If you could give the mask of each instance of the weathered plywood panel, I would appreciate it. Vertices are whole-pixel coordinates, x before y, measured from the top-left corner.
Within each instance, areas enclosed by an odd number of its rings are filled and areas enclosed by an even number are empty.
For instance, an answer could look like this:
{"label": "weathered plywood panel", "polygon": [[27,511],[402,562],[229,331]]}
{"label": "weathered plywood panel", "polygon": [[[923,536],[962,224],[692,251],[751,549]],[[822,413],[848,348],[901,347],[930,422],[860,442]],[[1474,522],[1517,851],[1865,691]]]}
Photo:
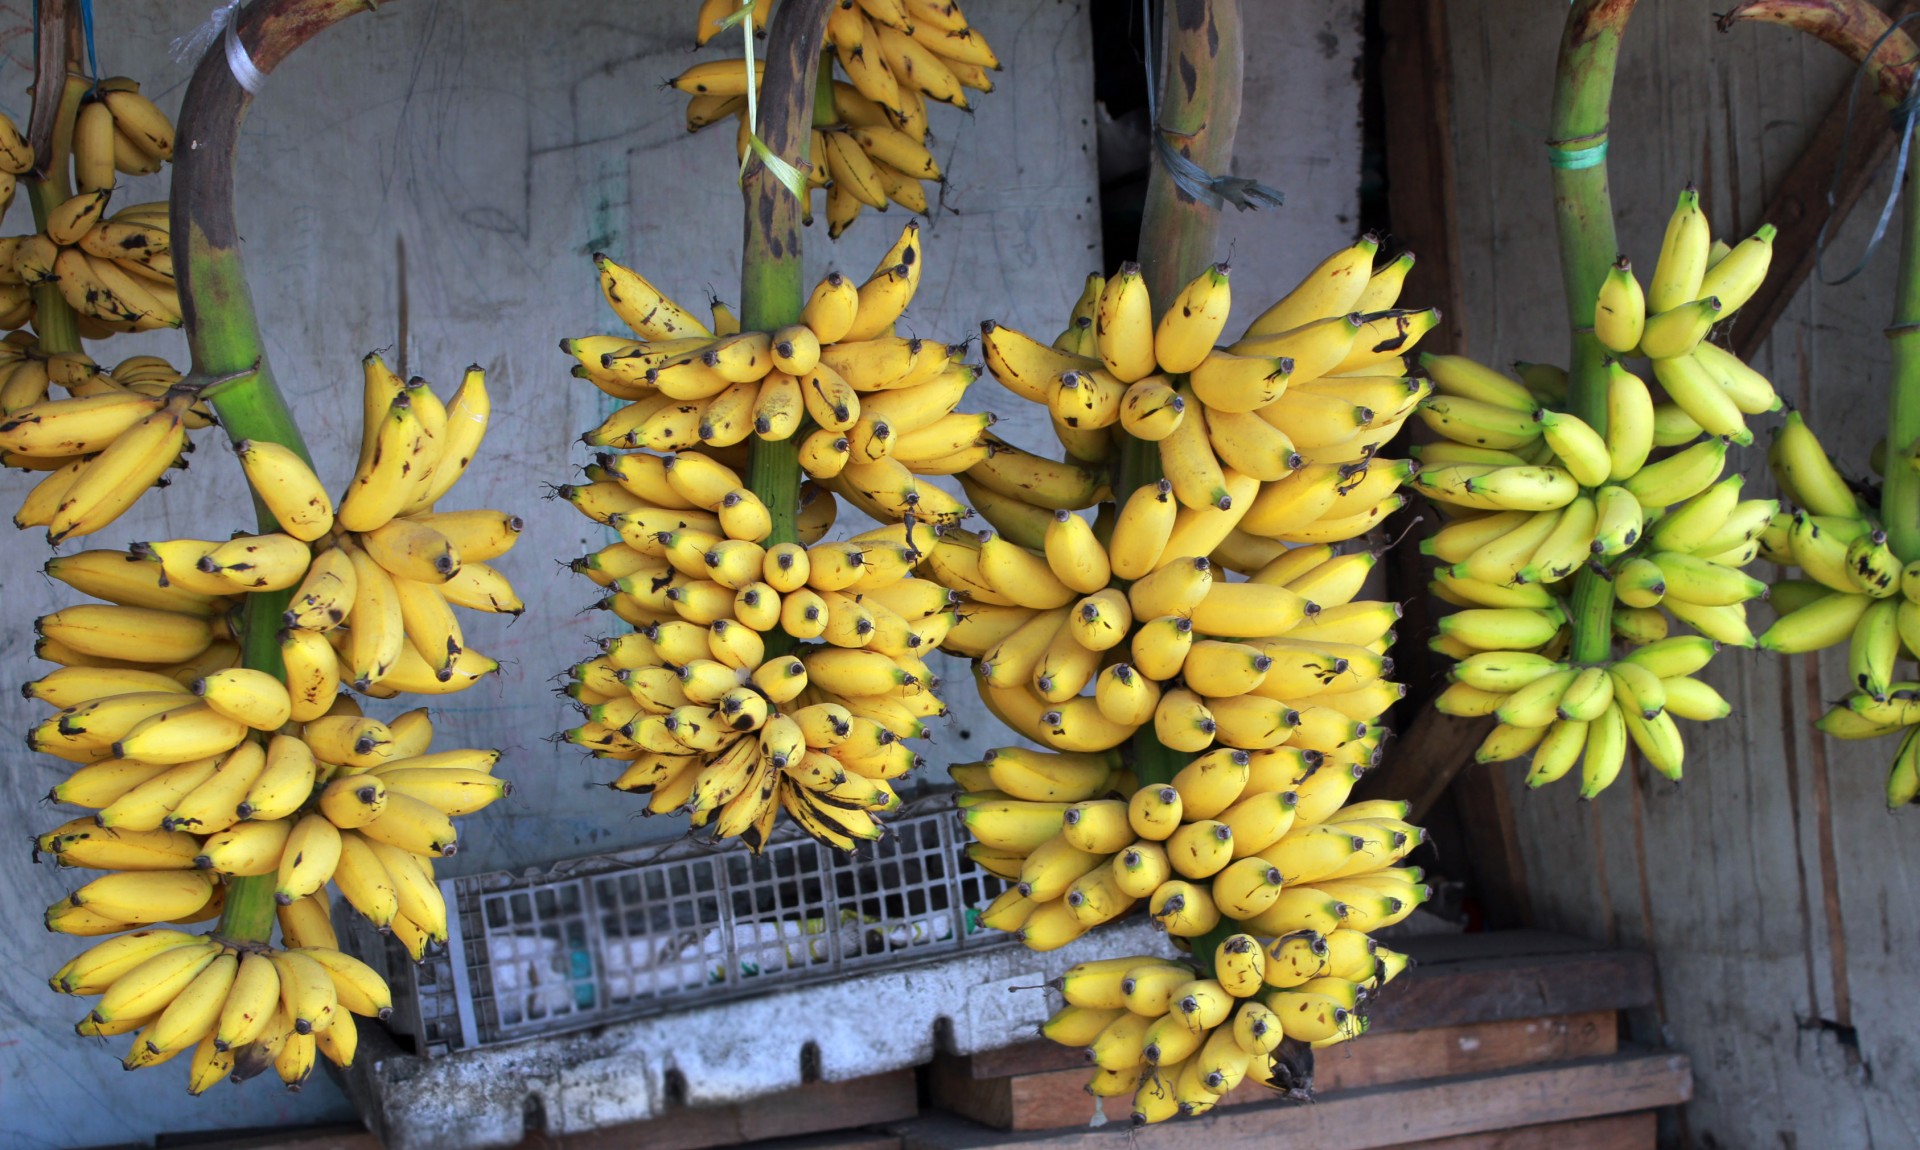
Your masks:
{"label": "weathered plywood panel", "polygon": [[[1638,1037],[1670,1040],[1694,1058],[1697,1091],[1681,1122],[1692,1139],[1706,1145],[1866,1144],[1909,1140],[1916,1119],[1913,1099],[1882,1084],[1911,1080],[1916,1065],[1897,949],[1915,914],[1912,828],[1889,820],[1877,795],[1890,745],[1819,743],[1805,725],[1845,689],[1839,660],[1787,660],[1727,652],[1708,675],[1737,708],[1729,722],[1688,726],[1687,783],[1677,788],[1642,768],[1593,804],[1578,804],[1568,786],[1527,794],[1517,768],[1506,768],[1527,851],[1531,893],[1541,924],[1653,948],[1659,964],[1657,1009],[1635,1016]],[[1673,197],[1688,180],[1701,187],[1717,232],[1741,234],[1758,224],[1764,204],[1850,75],[1830,50],[1771,28],[1717,35],[1704,8],[1677,0],[1645,0],[1634,17],[1620,67],[1609,160],[1622,246],[1642,269],[1651,267]],[[1565,360],[1563,300],[1552,244],[1551,199],[1541,149],[1559,29],[1557,12],[1520,17],[1503,4],[1449,4],[1466,322],[1474,351],[1487,361]],[[1867,445],[1881,434],[1886,354],[1879,333],[1891,303],[1891,249],[1850,285],[1803,287],[1755,362],[1860,472]],[[1886,185],[1884,174],[1834,241],[1836,268],[1860,252]],[[1774,494],[1760,449],[1738,454],[1751,493]]]}

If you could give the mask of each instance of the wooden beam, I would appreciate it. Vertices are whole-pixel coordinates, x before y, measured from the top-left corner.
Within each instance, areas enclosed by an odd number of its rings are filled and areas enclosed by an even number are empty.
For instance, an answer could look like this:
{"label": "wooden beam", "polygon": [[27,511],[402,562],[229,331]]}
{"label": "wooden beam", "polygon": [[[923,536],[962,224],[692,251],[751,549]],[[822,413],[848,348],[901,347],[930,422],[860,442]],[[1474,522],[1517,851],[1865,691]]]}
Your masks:
{"label": "wooden beam", "polygon": [[[1543,945],[1529,954],[1474,948],[1467,936],[1437,936],[1430,950],[1407,938],[1403,946],[1416,960],[1414,969],[1391,984],[1367,1008],[1372,1030],[1381,1032],[1635,1008],[1653,1003],[1653,958],[1644,952],[1618,949],[1566,949],[1564,937],[1529,930],[1482,934],[1479,938],[1537,940]],[[1443,942],[1455,943],[1451,956]]]}
{"label": "wooden beam", "polygon": [[1441,714],[1429,702],[1388,746],[1383,763],[1363,777],[1355,788],[1355,799],[1390,798],[1405,800],[1413,806],[1408,820],[1417,822],[1429,811],[1460,772],[1474,765],[1474,751],[1496,723],[1492,717],[1467,719]]}
{"label": "wooden beam", "polygon": [[1538,1150],[1542,1147],[1551,1147],[1555,1150],[1654,1150],[1657,1145],[1657,1116],[1650,1111],[1566,1122],[1402,1144],[1389,1150]]}
{"label": "wooden beam", "polygon": [[1470,762],[1455,778],[1451,792],[1460,824],[1460,843],[1451,851],[1441,843],[1442,872],[1452,874],[1455,865],[1464,863],[1473,889],[1484,909],[1485,927],[1496,930],[1527,926],[1534,921],[1524,854],[1521,848],[1515,802],[1505,779],[1506,772],[1522,770],[1521,765],[1508,763],[1480,764]]}
{"label": "wooden beam", "polygon": [[[1853,74],[1849,69],[1847,88],[1841,91],[1764,210],[1762,220],[1777,227],[1769,275],[1754,296],[1739,310],[1730,328],[1731,349],[1743,359],[1750,359],[1770,335],[1774,324],[1815,269],[1817,239],[1824,224],[1831,240],[1892,152],[1897,137],[1870,91],[1855,114],[1849,141],[1847,129],[1848,106]],[[1888,12],[1894,21],[1920,9],[1920,0],[1902,0]],[[1843,140],[1848,140],[1849,151],[1835,180]],[[1851,262],[1844,258],[1831,262],[1829,267],[1842,272]],[[1830,207],[1825,199],[1831,186],[1835,200]]]}
{"label": "wooden beam", "polygon": [[657,1118],[584,1133],[561,1135],[530,1134],[518,1150],[626,1150],[631,1147],[645,1147],[649,1150],[697,1150],[826,1131],[845,1131],[847,1145],[864,1145],[866,1134],[848,1129],[911,1118],[918,1113],[918,1087],[914,1070],[905,1069],[884,1074],[838,1082],[819,1082],[736,1105],[676,1108]]}
{"label": "wooden beam", "polygon": [[[1191,1146],[1220,1150],[1378,1150],[1409,1143],[1648,1110],[1683,1103],[1692,1097],[1692,1081],[1689,1060],[1679,1053],[1633,1051],[1495,1073],[1359,1089],[1307,1106],[1278,1103],[1225,1107],[1206,1116],[1134,1132],[1132,1144],[1145,1150]],[[897,1127],[904,1136],[903,1150],[971,1150],[988,1147],[1044,1147],[1048,1150],[1111,1150],[1123,1135],[1119,1131],[1077,1129],[1024,1137],[936,1113]],[[1108,1106],[1110,1120],[1121,1107]]]}
{"label": "wooden beam", "polygon": [[[1536,930],[1510,930],[1461,935],[1415,936],[1392,941],[1414,959],[1414,967],[1369,1005],[1370,1031],[1362,1043],[1399,1031],[1634,1008],[1651,1004],[1653,969],[1651,957],[1639,951],[1610,948],[1571,936]],[[1044,1040],[1036,1040],[967,1056],[941,1056],[949,1066],[974,1079],[993,1079],[1086,1066],[1082,1052]]]}
{"label": "wooden beam", "polygon": [[[1603,1010],[1563,1017],[1519,1019],[1365,1036],[1355,1044],[1326,1051],[1315,1060],[1316,1103],[1331,1100],[1350,1090],[1436,1078],[1482,1073],[1615,1053],[1618,1029],[1614,1011]],[[991,1079],[966,1078],[962,1068],[936,1061],[928,1079],[931,1104],[997,1129],[1027,1131],[1082,1125],[1092,1113],[1092,1102],[1083,1089],[1089,1073],[1085,1066]],[[1222,1100],[1222,1106],[1271,1102],[1272,1092],[1256,1084],[1243,1084]]]}

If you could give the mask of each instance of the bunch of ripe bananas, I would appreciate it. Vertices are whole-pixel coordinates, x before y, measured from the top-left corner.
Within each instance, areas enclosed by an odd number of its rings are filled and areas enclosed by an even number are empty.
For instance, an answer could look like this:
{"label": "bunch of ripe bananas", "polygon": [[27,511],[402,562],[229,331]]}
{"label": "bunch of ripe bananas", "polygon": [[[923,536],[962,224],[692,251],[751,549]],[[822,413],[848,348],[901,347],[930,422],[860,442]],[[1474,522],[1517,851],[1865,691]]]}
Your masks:
{"label": "bunch of ripe bananas", "polygon": [[[0,345],[0,458],[10,466],[44,473],[22,502],[13,520],[18,528],[43,527],[51,544],[100,531],[129,509],[148,488],[165,485],[167,471],[186,466],[185,454],[193,449],[187,432],[210,425],[210,415],[195,394],[174,388],[181,378],[165,361],[153,356],[136,356],[105,372],[83,353],[43,353],[29,334],[15,333]],[[65,398],[49,398],[49,384],[57,384],[69,393]]]}
{"label": "bunch of ripe bananas", "polygon": [[[446,936],[446,909],[432,873],[432,858],[452,855],[458,838],[451,818],[479,811],[512,788],[491,773],[498,751],[465,749],[431,752],[432,725],[424,708],[385,722],[362,716],[344,694],[330,713],[303,724],[286,724],[286,691],[273,692],[265,672],[235,669],[194,681],[193,692],[223,700],[221,715],[248,713],[244,728],[267,738],[244,737],[226,750],[182,759],[202,747],[152,748],[154,727],[106,745],[112,757],[82,763],[49,793],[52,801],[93,810],[38,837],[35,848],[62,865],[125,872],[94,881],[47,909],[47,926],[62,933],[99,936],[157,922],[193,922],[217,916],[225,899],[221,879],[275,874],[275,901],[291,915],[312,904],[324,918],[323,888],[331,881],[354,908],[400,939],[417,958]],[[69,668],[27,685],[39,697],[71,697],[84,677],[110,681],[116,692],[64,710],[41,726],[62,732],[62,751],[82,751],[152,706],[147,696],[189,697],[186,688],[155,672]],[[175,683],[174,692],[155,690],[161,680]]]}
{"label": "bunch of ripe bananas", "polygon": [[49,981],[56,992],[100,999],[75,1028],[83,1036],[133,1035],[130,1052],[122,1062],[129,1070],[158,1065],[190,1053],[189,1091],[197,1096],[225,1077],[241,1082],[271,1068],[291,1089],[300,1089],[320,1055],[343,1067],[352,1062],[358,1043],[358,1027],[348,1015],[383,1018],[392,1011],[388,987],[373,969],[331,946],[299,946],[283,949],[227,941],[215,936],[155,927],[107,939],[72,959]]}
{"label": "bunch of ripe bananas", "polygon": [[[1667,398],[1660,403],[1642,378],[1608,359],[1603,431],[1569,410],[1566,374],[1556,368],[1519,364],[1519,381],[1459,356],[1422,357],[1437,390],[1419,414],[1440,439],[1417,449],[1423,467],[1413,482],[1449,519],[1421,548],[1441,561],[1433,592],[1461,609],[1441,621],[1434,648],[1460,661],[1437,705],[1444,713],[1500,718],[1477,752],[1484,763],[1533,755],[1529,784],[1544,785],[1581,766],[1581,794],[1589,798],[1614,781],[1630,743],[1667,777],[1680,778],[1685,748],[1674,719],[1714,720],[1730,712],[1725,699],[1694,676],[1720,644],[1753,647],[1744,604],[1767,593],[1766,585],[1740,570],[1762,552],[1761,538],[1779,509],[1776,500],[1741,499],[1741,476],[1723,477],[1728,442],[1751,442],[1743,416],[1777,410],[1782,404],[1765,378],[1704,338],[1717,318],[1745,304],[1763,280],[1770,254],[1770,227],[1732,248],[1713,242],[1695,192],[1687,189],[1669,223],[1658,264],[1644,293],[1623,257],[1600,289],[1594,335],[1613,355],[1647,357]],[[1608,581],[1613,596],[1611,636],[1642,649],[1618,661],[1584,664],[1567,661],[1572,641],[1567,601],[1579,573],[1590,570]],[[1669,639],[1669,615],[1698,633]]]}
{"label": "bunch of ripe bananas", "polygon": [[1195,758],[1167,784],[1138,787],[1104,755],[1070,755],[1001,748],[982,763],[955,765],[963,820],[976,839],[968,852],[982,867],[1015,883],[981,915],[984,925],[1016,932],[1032,949],[1054,949],[1143,902],[1182,948],[1203,947],[1211,958],[1211,979],[1191,967],[1143,957],[1092,964],[1102,977],[1065,980],[1066,1007],[1042,1031],[1060,1042],[1088,1046],[1096,1067],[1087,1089],[1097,1096],[1133,1094],[1136,1123],[1200,1112],[1247,1075],[1269,1084],[1288,1059],[1275,1051],[1284,1037],[1317,1048],[1361,1034],[1360,998],[1377,971],[1387,979],[1404,966],[1404,958],[1376,948],[1366,933],[1399,922],[1431,895],[1419,868],[1394,865],[1423,840],[1423,831],[1405,822],[1406,804],[1386,801],[1346,802],[1367,761],[1286,746],[1258,752],[1218,749]]}
{"label": "bunch of ripe bananas", "polygon": [[[831,237],[836,238],[866,209],[886,211],[890,202],[922,215],[929,209],[922,181],[942,181],[943,174],[927,147],[926,100],[969,108],[966,90],[992,91],[991,73],[1001,65],[981,35],[970,27],[956,0],[839,0],[829,17],[825,40],[847,79],[832,81],[832,112],[824,125],[817,116],[810,149],[809,187],[824,190]],[[731,117],[737,119],[737,150],[745,156],[753,127],[746,122],[748,73],[742,58],[696,64],[670,82],[691,97],[685,114],[688,130],[695,132]],[[703,0],[699,10],[697,43],[703,45],[728,26],[739,7],[730,0]],[[764,28],[772,2],[763,0],[752,10],[756,31]],[[759,85],[764,66],[756,62],[752,83]]]}
{"label": "bunch of ripe bananas", "polygon": [[[980,369],[961,360],[965,348],[892,334],[919,283],[922,258],[917,224],[910,223],[863,284],[831,272],[810,293],[799,323],[771,332],[741,332],[730,314],[717,312],[714,332],[638,274],[596,255],[604,296],[639,338],[595,336],[563,340],[562,347],[578,361],[573,372],[626,404],[581,438],[589,446],[707,454],[741,470],[746,466],[748,439],[785,440],[798,435],[801,468],[829,489],[882,522],[956,523],[968,509],[936,485],[919,483],[915,476],[953,474],[989,454],[983,435],[993,417],[953,411]],[[563,489],[564,495],[596,520],[629,510],[645,493],[622,492],[620,469],[649,466],[641,455],[605,455],[588,483]],[[831,500],[817,512],[832,520]]]}
{"label": "bunch of ripe bananas", "polygon": [[1903,564],[1888,545],[1871,487],[1849,483],[1796,412],[1791,414],[1770,445],[1769,462],[1777,484],[1796,510],[1780,512],[1759,539],[1761,557],[1802,574],[1773,583],[1770,604],[1780,616],[1757,640],[1766,649],[1792,655],[1848,643],[1848,693],[1815,724],[1835,738],[1864,739],[1899,733],[1904,735],[1887,778],[1886,795],[1890,809],[1920,798],[1920,743],[1914,736],[1920,716],[1920,683],[1897,680],[1897,663],[1920,653],[1920,562]]}
{"label": "bunch of ripe bananas", "polygon": [[[1109,756],[1000,748],[980,763],[957,764],[949,769],[961,787],[961,818],[975,839],[968,853],[981,867],[1014,883],[982,917],[985,925],[1014,932],[1033,950],[1054,950],[1145,900],[1153,917],[1177,940],[1207,935],[1229,918],[1262,935],[1279,936],[1305,927],[1371,930],[1400,920],[1428,896],[1413,870],[1384,870],[1423,842],[1423,831],[1404,822],[1405,804],[1385,800],[1346,804],[1352,788],[1374,761],[1376,747],[1336,755],[1290,746],[1255,752],[1221,748],[1193,758],[1169,783],[1139,786],[1131,772],[1113,768]],[[1364,898],[1358,888],[1307,889],[1306,885],[1361,875],[1379,887],[1381,898]]]}
{"label": "bunch of ripe bananas", "polygon": [[175,129],[168,117],[140,91],[140,84],[127,76],[103,78],[94,84],[79,78],[69,78],[69,88],[81,88],[79,107],[74,120],[70,152],[73,186],[82,194],[112,191],[117,182],[116,173],[147,175],[157,173],[173,156]]}
{"label": "bunch of ripe bananas", "polygon": [[12,282],[4,286],[28,297],[22,321],[32,318],[30,288],[53,283],[77,316],[81,335],[96,340],[118,332],[180,327],[181,311],[173,270],[167,202],[138,203],[106,216],[109,191],[76,194],[50,212],[44,232],[0,239],[0,277]]}
{"label": "bunch of ripe bananas", "polygon": [[[70,75],[66,100],[78,108],[72,120],[61,122],[52,150],[62,170],[58,186],[77,190],[49,210],[39,233],[0,240],[0,322],[15,327],[32,319],[31,287],[44,283],[55,284],[78,317],[82,337],[98,339],[120,331],[179,327],[181,316],[170,251],[168,207],[165,201],[132,205],[108,216],[117,173],[144,175],[157,172],[172,158],[174,126],[129,77],[112,77],[96,82]],[[9,125],[0,131],[0,165],[19,175],[32,170],[32,150]],[[71,185],[65,179],[71,158]]]}
{"label": "bunch of ripe bananas", "polygon": [[[511,585],[484,561],[511,548],[521,524],[495,511],[433,511],[473,458],[489,419],[484,377],[474,369],[447,405],[420,380],[403,383],[374,356],[365,361],[367,423],[359,465],[337,505],[302,456],[279,444],[243,441],[235,446],[254,491],[283,531],[85,551],[49,560],[47,574],[102,602],[67,607],[37,620],[37,655],[62,666],[23,688],[57,710],[29,732],[28,746],[75,764],[49,798],[90,811],[40,836],[35,847],[61,864],[110,871],[47,908],[48,929],[83,936],[210,920],[224,912],[228,880],[271,875],[286,948],[153,930],[100,945],[62,971],[55,988],[106,997],[80,1028],[83,1034],[137,1033],[126,1066],[152,1065],[192,1049],[195,1093],[227,1074],[243,1078],[271,1066],[296,1087],[320,1053],[344,1063],[355,1048],[353,1025],[333,1026],[334,1004],[371,1016],[388,1009],[386,990],[370,970],[338,953],[324,903],[327,884],[418,958],[447,932],[447,912],[431,864],[456,850],[455,817],[478,811],[511,789],[493,774],[495,750],[431,750],[432,722],[423,708],[385,722],[364,715],[342,685],[374,697],[459,690],[498,665],[467,647],[452,606],[518,611]],[[249,595],[294,589],[278,637],[286,677],[240,666]]]}
{"label": "bunch of ripe bananas", "polygon": [[[1233,351],[1213,348],[1228,314],[1226,269],[1212,268],[1189,285],[1156,328],[1137,267],[1089,288],[1061,340],[1093,354],[1047,346],[992,321],[982,326],[989,367],[1016,394],[1048,404],[1068,456],[1055,461],[1001,444],[960,478],[970,500],[995,530],[976,535],[947,529],[925,558],[930,575],[972,599],[947,648],[977,659],[982,697],[1013,728],[1058,751],[1098,751],[1117,746],[1150,720],[1161,743],[1196,754],[1214,743],[1251,751],[1287,744],[1331,752],[1368,735],[1368,723],[1402,695],[1382,656],[1398,611],[1391,603],[1353,603],[1377,557],[1369,552],[1337,554],[1333,544],[1364,534],[1404,500],[1396,490],[1411,465],[1373,458],[1422,396],[1424,386],[1400,377],[1396,353],[1357,347],[1363,332],[1406,313],[1367,320],[1352,312],[1323,320],[1322,312],[1392,296],[1369,279],[1374,244],[1367,240],[1328,261],[1253,326],[1287,325],[1278,336],[1250,334]],[[1156,441],[1166,479],[1138,488],[1096,526],[1078,513],[1112,498],[1101,468],[1121,435]],[[1308,416],[1335,413],[1345,422],[1337,434]],[[1380,271],[1394,290],[1407,259]]]}
{"label": "bunch of ripe bananas", "polygon": [[[960,479],[993,532],[944,530],[925,558],[930,575],[970,598],[945,647],[976,659],[980,693],[994,713],[1049,751],[1004,748],[952,769],[973,860],[1013,883],[981,920],[1046,951],[1140,906],[1198,960],[1193,968],[1138,958],[1096,964],[1075,977],[1047,1034],[1095,1050],[1095,1095],[1132,1094],[1136,1123],[1201,1112],[1241,1079],[1283,1084],[1282,1040],[1327,1043],[1359,1033],[1359,983],[1375,978],[1376,959],[1364,933],[1407,916],[1430,894],[1417,869],[1394,866],[1424,838],[1400,802],[1347,803],[1354,784],[1378,759],[1383,714],[1404,692],[1386,677],[1397,604],[1356,601],[1378,554],[1337,550],[1397,508],[1410,465],[1375,458],[1426,393],[1399,359],[1438,316],[1393,308],[1411,255],[1374,268],[1377,244],[1369,237],[1325,260],[1229,348],[1215,347],[1229,317],[1228,268],[1215,265],[1186,286],[1158,323],[1137,266],[1091,281],[1052,347],[998,324],[982,325],[989,369],[1015,394],[1045,405],[1067,457],[1057,461],[999,444]],[[1105,471],[1128,438],[1154,443],[1164,478],[1136,489],[1113,511]],[[1141,780],[1114,751],[1151,721],[1155,742],[1192,758],[1167,781]],[[1077,511],[1106,503],[1092,524]]]}
{"label": "bunch of ripe bananas", "polygon": [[[917,228],[910,224],[864,285],[831,274],[812,292],[799,323],[776,332],[711,331],[639,276],[599,256],[602,291],[637,338],[593,337],[563,341],[584,376],[629,404],[583,438],[594,446],[652,449],[600,455],[584,482],[557,493],[621,539],[571,565],[609,591],[599,605],[638,630],[607,641],[601,654],[574,667],[566,691],[586,715],[566,740],[628,765],[613,787],[647,797],[649,814],[688,809],[694,825],[762,849],[781,809],[814,838],[847,851],[882,834],[873,816],[900,805],[890,783],[920,762],[904,740],[926,735],[925,720],[946,713],[924,657],[938,647],[957,619],[951,592],[912,573],[933,540],[932,523],[957,522],[967,509],[917,474],[947,474],[987,452],[978,442],[987,419],[951,413],[978,372],[943,344],[895,338],[891,330],[917,285],[921,260]],[[803,432],[798,459],[815,479],[802,487],[794,540],[769,542],[774,517],[741,475],[749,463],[745,440],[785,440]],[[886,524],[843,541],[822,541],[837,514],[839,496]]]}
{"label": "bunch of ripe bananas", "polygon": [[1064,973],[1056,984],[1066,1004],[1041,1027],[1042,1034],[1064,1045],[1085,1047],[1094,1069],[1086,1089],[1097,1098],[1131,1096],[1133,1125],[1204,1113],[1247,1079],[1277,1090],[1292,1090],[1306,1076],[1302,1051],[1334,1045],[1365,1032],[1364,1000],[1409,965],[1405,956],[1381,947],[1362,931],[1339,927],[1327,934],[1307,928],[1266,941],[1246,932],[1227,935],[1215,948],[1210,979],[1190,965],[1145,955],[1080,963]]}

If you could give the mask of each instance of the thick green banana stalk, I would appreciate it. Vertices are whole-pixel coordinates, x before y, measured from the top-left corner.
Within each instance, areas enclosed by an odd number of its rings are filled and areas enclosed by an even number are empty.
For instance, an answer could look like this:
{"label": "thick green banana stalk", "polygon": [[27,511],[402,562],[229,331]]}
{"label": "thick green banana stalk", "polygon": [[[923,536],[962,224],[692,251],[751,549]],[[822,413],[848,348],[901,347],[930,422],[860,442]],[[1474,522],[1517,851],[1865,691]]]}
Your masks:
{"label": "thick green banana stalk", "polygon": [[[798,322],[805,299],[801,260],[801,225],[806,206],[780,183],[757,155],[750,158],[741,179],[745,203],[741,322],[747,330],[776,331]],[[796,166],[806,159],[821,71],[819,61],[832,0],[784,0],[772,19],[764,80],[760,89],[758,135],[773,154]],[[800,471],[797,453],[800,436],[777,441],[756,439],[747,476],[750,488],[761,496],[773,520],[766,546],[794,541]]]}
{"label": "thick green banana stalk", "polygon": [[[1549,150],[1555,199],[1555,217],[1572,337],[1568,408],[1602,436],[1607,433],[1607,353],[1594,333],[1595,303],[1618,253],[1605,158],[1613,83],[1621,36],[1634,7],[1633,0],[1581,0],[1570,8],[1563,32],[1554,93]],[[1613,594],[1597,574],[1585,571],[1577,577],[1573,598],[1573,659],[1583,662],[1603,662],[1611,651]]]}
{"label": "thick green banana stalk", "polygon": [[[200,383],[232,440],[281,443],[311,463],[303,440],[268,365],[248,282],[242,265],[234,200],[234,164],[240,128],[253,97],[235,78],[223,51],[205,54],[188,86],[179,121],[180,146],[173,171],[171,225],[176,250],[185,252],[178,269],[180,295],[193,362],[192,382]],[[267,73],[316,33],[367,7],[361,0],[261,0],[238,15],[237,34],[259,72]],[[267,941],[275,926],[274,875],[235,879],[229,886],[218,932],[231,939]],[[241,635],[244,665],[285,678],[280,651],[275,636],[291,592],[249,594]],[[276,516],[255,496],[261,531],[280,531]]]}
{"label": "thick green banana stalk", "polygon": [[[1161,43],[1165,44],[1164,76],[1188,78],[1158,85],[1164,96],[1159,112],[1160,126],[1177,140],[1180,152],[1210,173],[1230,169],[1239,120],[1244,61],[1239,0],[1211,0],[1197,7],[1205,15],[1191,27],[1183,27],[1179,9],[1167,7]],[[1142,274],[1159,321],[1159,310],[1177,299],[1181,289],[1215,259],[1221,207],[1217,204],[1193,199],[1178,188],[1164,164],[1156,161],[1151,167],[1138,247]],[[1114,498],[1123,503],[1134,491],[1157,483],[1162,477],[1158,444],[1123,436]],[[1170,781],[1186,759],[1163,745],[1151,729],[1143,729],[1132,742],[1133,765],[1142,783]]]}
{"label": "thick green banana stalk", "polygon": [[[27,179],[27,190],[36,229],[44,232],[48,215],[72,194],[68,151],[83,88],[68,84],[69,64],[66,50],[50,47],[36,58],[35,92],[48,94],[49,99],[34,99],[28,139],[35,152],[35,172]],[[35,305],[34,328],[41,348],[51,353],[81,351],[76,315],[56,283],[48,282],[32,288]],[[36,42],[48,46],[69,45],[76,16],[73,4],[52,2],[39,5],[36,16]]]}

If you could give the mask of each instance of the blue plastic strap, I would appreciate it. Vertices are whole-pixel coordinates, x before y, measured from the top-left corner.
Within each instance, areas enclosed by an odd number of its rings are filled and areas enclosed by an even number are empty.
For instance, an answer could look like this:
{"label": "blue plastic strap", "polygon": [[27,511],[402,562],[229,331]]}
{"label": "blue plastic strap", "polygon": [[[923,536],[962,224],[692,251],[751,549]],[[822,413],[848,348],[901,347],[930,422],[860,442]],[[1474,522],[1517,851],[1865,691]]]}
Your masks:
{"label": "blue plastic strap", "polygon": [[81,0],[80,10],[88,60],[89,72],[93,93],[98,95],[100,80],[100,73],[95,42],[94,25],[93,0]]}
{"label": "blue plastic strap", "polygon": [[1857,108],[1861,79],[1868,73],[1868,66],[1884,43],[1903,25],[1920,14],[1910,13],[1893,23],[1878,37],[1858,68],[1850,88],[1847,115],[1834,173],[1824,198],[1828,211],[1816,238],[1816,272],[1824,285],[1835,286],[1849,282],[1864,270],[1884,238],[1900,195],[1908,166],[1916,113],[1920,108],[1920,84],[1911,85],[1905,99],[1890,112],[1894,129],[1901,135],[1892,182],[1871,236],[1858,262],[1844,275],[1836,279],[1827,275],[1824,265],[1829,230],[1834,218],[1837,192],[1849,152],[1854,118]]}
{"label": "blue plastic strap", "polygon": [[1602,137],[1597,145],[1575,149],[1562,148],[1552,143],[1548,143],[1548,160],[1551,167],[1560,170],[1582,170],[1596,166],[1603,162],[1607,154],[1609,141]]}

